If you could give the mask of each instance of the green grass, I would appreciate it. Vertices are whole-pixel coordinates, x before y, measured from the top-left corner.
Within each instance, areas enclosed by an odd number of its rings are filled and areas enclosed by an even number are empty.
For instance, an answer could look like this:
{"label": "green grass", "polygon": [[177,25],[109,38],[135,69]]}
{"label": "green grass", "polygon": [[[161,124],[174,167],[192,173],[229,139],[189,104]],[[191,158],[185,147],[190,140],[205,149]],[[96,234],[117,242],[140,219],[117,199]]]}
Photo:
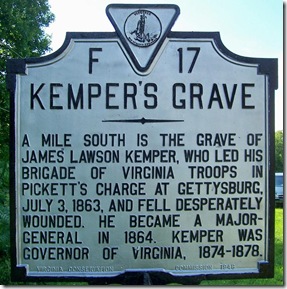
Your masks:
{"label": "green grass", "polygon": [[[276,208],[275,213],[275,273],[274,278],[250,279],[236,279],[224,280],[202,281],[200,285],[203,286],[224,286],[268,286],[283,285],[283,249],[283,208]],[[0,256],[0,284],[5,285],[71,285],[87,285],[87,283],[65,282],[62,283],[48,282],[35,283],[11,282],[10,277],[10,260],[8,256]]]}

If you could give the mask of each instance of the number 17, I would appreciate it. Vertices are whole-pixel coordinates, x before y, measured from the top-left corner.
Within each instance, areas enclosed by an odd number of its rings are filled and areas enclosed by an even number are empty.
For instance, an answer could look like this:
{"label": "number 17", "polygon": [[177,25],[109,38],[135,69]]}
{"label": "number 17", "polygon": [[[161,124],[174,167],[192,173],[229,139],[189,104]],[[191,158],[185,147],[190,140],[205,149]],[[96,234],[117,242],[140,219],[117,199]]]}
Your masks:
{"label": "number 17", "polygon": [[[188,73],[191,73],[193,69],[198,56],[200,51],[200,48],[187,47],[187,51],[195,51],[195,54],[189,68]],[[183,73],[183,48],[180,48],[177,50],[179,54],[179,73]]]}

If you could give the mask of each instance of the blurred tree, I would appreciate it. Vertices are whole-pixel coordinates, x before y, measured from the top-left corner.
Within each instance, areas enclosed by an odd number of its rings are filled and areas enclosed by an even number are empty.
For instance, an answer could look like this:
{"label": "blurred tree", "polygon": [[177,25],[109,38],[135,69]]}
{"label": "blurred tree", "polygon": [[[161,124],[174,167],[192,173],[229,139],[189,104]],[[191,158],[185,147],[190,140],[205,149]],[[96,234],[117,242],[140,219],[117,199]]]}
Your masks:
{"label": "blurred tree", "polygon": [[10,98],[6,86],[6,67],[7,59],[14,58],[18,58],[35,57],[40,56],[49,51],[50,37],[45,33],[44,28],[48,26],[54,19],[54,14],[50,11],[50,7],[47,0],[0,0],[0,91],[0,258],[3,253],[8,252],[9,242],[9,210],[9,144]]}
{"label": "blurred tree", "polygon": [[0,6],[0,161],[9,160],[8,146],[9,144],[9,96],[6,89],[5,77],[6,75],[6,63],[8,58],[20,58],[40,56],[49,51],[50,37],[45,34],[44,28],[48,26],[54,19],[54,14],[50,12],[50,7],[47,0],[2,0]]}
{"label": "blurred tree", "polygon": [[283,172],[284,166],[284,148],[283,135],[283,131],[276,131],[275,134],[275,171],[278,172]]}

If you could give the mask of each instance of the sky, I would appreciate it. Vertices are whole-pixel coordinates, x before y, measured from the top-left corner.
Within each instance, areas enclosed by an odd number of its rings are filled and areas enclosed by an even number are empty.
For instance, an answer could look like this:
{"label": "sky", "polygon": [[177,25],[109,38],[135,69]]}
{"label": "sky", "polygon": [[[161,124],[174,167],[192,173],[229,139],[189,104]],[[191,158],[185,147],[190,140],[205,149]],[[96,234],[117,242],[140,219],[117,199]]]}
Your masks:
{"label": "sky", "polygon": [[278,80],[279,86],[275,96],[275,131],[283,129],[283,0],[166,0],[162,1],[152,0],[131,0],[49,0],[50,8],[55,15],[55,21],[45,31],[52,36],[52,44],[51,46],[54,52],[63,44],[66,32],[104,32],[115,31],[107,16],[105,10],[107,5],[112,3],[135,4],[147,3],[156,4],[175,4],[179,6],[180,10],[180,14],[171,31],[191,31],[220,32],[222,41],[229,50],[241,56],[271,58],[278,58]]}

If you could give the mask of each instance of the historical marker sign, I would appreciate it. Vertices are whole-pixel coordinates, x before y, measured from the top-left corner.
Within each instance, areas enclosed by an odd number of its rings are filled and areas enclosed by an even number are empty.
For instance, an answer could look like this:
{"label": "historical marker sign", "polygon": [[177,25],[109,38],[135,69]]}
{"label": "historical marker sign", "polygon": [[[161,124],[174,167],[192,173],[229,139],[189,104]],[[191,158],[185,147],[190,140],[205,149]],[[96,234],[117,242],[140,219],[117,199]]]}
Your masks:
{"label": "historical marker sign", "polygon": [[8,65],[9,87],[12,97],[12,158],[11,169],[13,190],[11,199],[12,217],[13,279],[54,278],[67,277],[83,279],[115,280],[132,272],[149,272],[167,281],[178,280],[189,283],[193,278],[270,277],[273,273],[273,224],[274,220],[273,179],[273,145],[274,91],[277,87],[277,60],[271,59],[245,58],[232,53],[223,46],[218,33],[174,32],[170,30],[179,13],[178,7],[173,5],[109,5],[106,12],[116,29],[116,33],[68,33],[63,47],[51,55],[35,59],[11,60]]}

